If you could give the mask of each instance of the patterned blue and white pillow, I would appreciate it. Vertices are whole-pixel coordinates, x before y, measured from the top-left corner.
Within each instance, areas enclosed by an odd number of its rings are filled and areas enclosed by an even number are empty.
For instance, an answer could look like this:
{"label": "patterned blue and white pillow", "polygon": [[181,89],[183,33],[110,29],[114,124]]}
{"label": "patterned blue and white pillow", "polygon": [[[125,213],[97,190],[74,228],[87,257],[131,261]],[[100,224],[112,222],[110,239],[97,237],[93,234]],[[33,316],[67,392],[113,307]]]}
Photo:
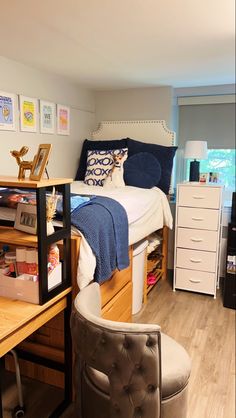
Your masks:
{"label": "patterned blue and white pillow", "polygon": [[123,148],[125,149],[107,150],[102,151],[98,150],[87,151],[87,167],[85,175],[84,183],[88,185],[95,186],[102,186],[105,179],[109,174],[114,164],[113,155],[118,155],[123,154],[128,156],[128,148]]}

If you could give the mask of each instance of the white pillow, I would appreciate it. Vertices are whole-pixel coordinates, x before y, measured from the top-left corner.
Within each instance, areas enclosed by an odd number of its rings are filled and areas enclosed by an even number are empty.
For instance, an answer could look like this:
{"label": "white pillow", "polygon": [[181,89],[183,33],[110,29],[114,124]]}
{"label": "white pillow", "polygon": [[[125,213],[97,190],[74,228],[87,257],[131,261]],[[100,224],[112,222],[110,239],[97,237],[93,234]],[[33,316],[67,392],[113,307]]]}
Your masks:
{"label": "white pillow", "polygon": [[114,163],[113,156],[114,155],[126,154],[128,157],[128,148],[123,149],[109,150],[102,151],[98,150],[92,150],[87,152],[87,167],[85,175],[84,183],[88,185],[95,186],[103,186],[104,181],[109,174],[112,168]]}

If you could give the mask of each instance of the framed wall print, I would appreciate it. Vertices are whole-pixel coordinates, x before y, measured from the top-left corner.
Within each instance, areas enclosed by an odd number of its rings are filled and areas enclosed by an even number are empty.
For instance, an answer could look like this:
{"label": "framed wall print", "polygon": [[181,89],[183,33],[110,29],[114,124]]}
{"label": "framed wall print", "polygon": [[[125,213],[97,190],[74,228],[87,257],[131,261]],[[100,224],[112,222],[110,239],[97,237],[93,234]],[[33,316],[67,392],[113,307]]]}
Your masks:
{"label": "framed wall print", "polygon": [[56,107],[54,103],[45,101],[44,100],[40,100],[40,131],[41,133],[54,134],[55,132],[55,113]]}
{"label": "framed wall print", "polygon": [[25,203],[18,203],[16,213],[14,228],[31,234],[36,234],[37,232],[37,210],[36,205],[33,205]]}
{"label": "framed wall print", "polygon": [[20,127],[21,131],[28,132],[37,132],[37,128],[38,108],[38,101],[37,99],[24,96],[20,95],[19,99],[20,101]]}
{"label": "framed wall print", "polygon": [[49,157],[51,151],[52,145],[50,144],[40,144],[38,150],[38,151],[34,159],[32,168],[30,176],[30,180],[40,181],[43,176]]}
{"label": "framed wall print", "polygon": [[69,135],[70,133],[70,108],[66,106],[59,104],[57,106],[57,133],[60,135]]}
{"label": "framed wall print", "polygon": [[16,129],[16,95],[14,94],[7,93],[0,91],[0,130],[10,130],[15,131]]}

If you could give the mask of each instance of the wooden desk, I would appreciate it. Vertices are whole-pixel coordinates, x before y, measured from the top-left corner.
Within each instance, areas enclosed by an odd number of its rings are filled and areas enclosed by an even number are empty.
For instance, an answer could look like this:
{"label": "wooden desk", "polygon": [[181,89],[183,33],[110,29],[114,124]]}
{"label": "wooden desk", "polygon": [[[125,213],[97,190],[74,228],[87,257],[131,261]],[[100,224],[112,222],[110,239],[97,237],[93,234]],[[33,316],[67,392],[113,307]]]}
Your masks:
{"label": "wooden desk", "polygon": [[[71,302],[71,286],[44,304],[42,305],[36,305],[16,300],[0,297],[0,358],[4,356],[7,352],[16,346],[35,331],[59,313],[64,311],[64,315],[65,325],[64,329],[65,351],[65,365],[64,369],[65,383],[65,398],[62,404],[52,413],[51,417],[58,417],[60,412],[71,402],[71,369],[72,357],[69,320],[70,320]],[[0,394],[0,418],[2,418],[2,412],[1,391]],[[1,370],[0,372],[0,390],[1,388]]]}

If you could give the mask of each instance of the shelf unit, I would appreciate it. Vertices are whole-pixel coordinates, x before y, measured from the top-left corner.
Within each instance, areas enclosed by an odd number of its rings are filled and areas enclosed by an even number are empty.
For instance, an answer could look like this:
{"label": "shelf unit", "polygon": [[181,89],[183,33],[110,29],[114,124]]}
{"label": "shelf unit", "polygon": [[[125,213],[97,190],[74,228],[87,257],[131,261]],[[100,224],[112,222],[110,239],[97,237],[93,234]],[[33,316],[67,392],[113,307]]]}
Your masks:
{"label": "shelf unit", "polygon": [[[17,188],[28,190],[35,190],[36,195],[37,217],[37,235],[35,236],[21,232],[12,228],[12,223],[3,222],[0,231],[0,242],[14,246],[18,245],[23,246],[30,246],[38,248],[39,284],[39,304],[41,305],[60,293],[71,285],[71,268],[70,245],[71,226],[70,219],[70,185],[72,179],[63,178],[45,179],[40,181],[24,180],[18,180],[17,178],[8,176],[0,176],[0,187]],[[53,186],[62,194],[63,202],[63,208],[62,227],[50,235],[47,235],[46,214],[46,192],[51,190]],[[50,245],[59,241],[63,242],[62,247],[64,258],[61,283],[51,290],[48,289],[48,270],[47,266],[48,250]]]}
{"label": "shelf unit", "polygon": [[[166,279],[167,259],[167,249],[168,233],[168,229],[165,225],[163,228],[157,231],[158,235],[160,239],[160,243],[156,249],[150,253],[151,254],[146,255],[146,271],[144,272],[145,276],[144,285],[144,303],[146,303],[148,295],[153,288],[160,279]],[[156,279],[155,284],[148,285],[147,281],[147,277],[148,273],[153,273]]]}
{"label": "shelf unit", "polygon": [[[70,185],[72,179],[63,178],[47,179],[40,181],[31,181],[27,179],[19,181],[16,177],[12,177],[0,176],[0,186],[2,187],[22,189],[27,190],[35,190],[37,210],[37,235],[28,234],[17,230],[13,228],[13,222],[1,221],[0,232],[0,243],[8,244],[12,249],[16,246],[33,247],[38,247],[39,285],[39,304],[38,306],[26,303],[30,310],[34,309],[44,310],[57,299],[60,301],[60,308],[54,309],[51,315],[41,323],[41,327],[32,328],[33,334],[28,333],[29,338],[18,345],[17,350],[21,363],[27,364],[30,370],[35,370],[34,379],[43,380],[39,378],[45,374],[56,377],[50,383],[56,385],[58,377],[63,375],[61,385],[64,390],[64,398],[50,416],[52,418],[59,417],[72,400],[72,350],[70,330],[71,298],[71,234],[70,211]],[[46,192],[50,192],[53,187],[62,194],[62,227],[58,228],[53,234],[47,236],[46,215]],[[61,283],[50,290],[48,288],[48,270],[47,266],[48,254],[48,248],[52,243],[57,243],[60,248],[60,255],[63,255],[63,263]],[[63,326],[62,331],[64,336],[60,335],[62,342],[62,349],[57,351],[45,344],[34,343],[34,334],[50,325],[51,322],[56,323],[62,319]],[[6,355],[5,362],[6,368],[13,371],[12,366],[12,356]],[[53,334],[57,334],[56,329]]]}
{"label": "shelf unit", "polygon": [[150,285],[147,284],[147,294],[148,294],[162,276],[162,255],[161,251],[162,247],[162,241],[157,248],[151,253],[147,256],[147,276],[150,272],[151,273],[155,276],[156,280],[156,282],[154,284]]}

